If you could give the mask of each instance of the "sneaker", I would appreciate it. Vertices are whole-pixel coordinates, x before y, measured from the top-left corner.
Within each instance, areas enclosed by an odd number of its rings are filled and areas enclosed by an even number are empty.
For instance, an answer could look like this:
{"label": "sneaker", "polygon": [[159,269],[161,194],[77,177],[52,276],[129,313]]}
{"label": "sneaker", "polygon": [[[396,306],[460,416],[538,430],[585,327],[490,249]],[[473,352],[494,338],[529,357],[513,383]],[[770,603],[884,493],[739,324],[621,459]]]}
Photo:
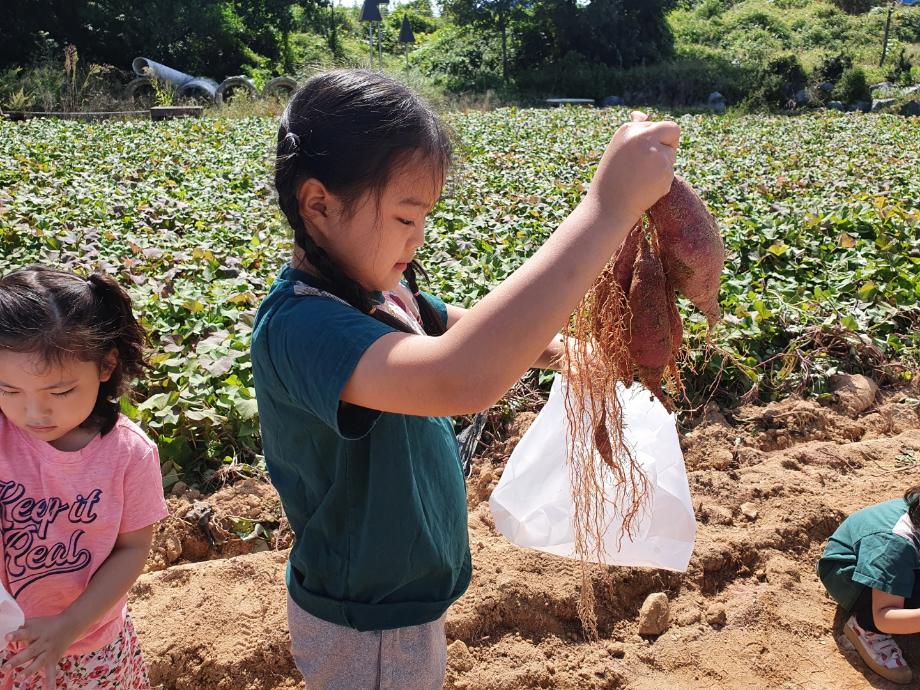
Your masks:
{"label": "sneaker", "polygon": [[844,635],[853,645],[863,660],[875,673],[896,684],[909,684],[912,680],[912,671],[905,661],[899,647],[891,635],[871,632],[860,627],[852,615],[844,625]]}

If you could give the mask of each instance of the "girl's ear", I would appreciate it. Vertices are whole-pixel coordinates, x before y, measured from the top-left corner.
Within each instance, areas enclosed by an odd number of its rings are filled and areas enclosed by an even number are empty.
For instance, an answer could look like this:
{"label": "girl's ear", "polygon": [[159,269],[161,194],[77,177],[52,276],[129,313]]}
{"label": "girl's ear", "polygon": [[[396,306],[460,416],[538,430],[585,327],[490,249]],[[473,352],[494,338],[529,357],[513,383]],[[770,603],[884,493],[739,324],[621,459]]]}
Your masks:
{"label": "girl's ear", "polygon": [[118,363],[118,354],[117,349],[113,348],[105,357],[100,368],[100,382],[107,382],[111,377]]}
{"label": "girl's ear", "polygon": [[326,236],[331,228],[331,212],[332,196],[323,183],[313,177],[302,182],[297,192],[298,206],[299,212],[307,227],[315,230],[322,236]]}

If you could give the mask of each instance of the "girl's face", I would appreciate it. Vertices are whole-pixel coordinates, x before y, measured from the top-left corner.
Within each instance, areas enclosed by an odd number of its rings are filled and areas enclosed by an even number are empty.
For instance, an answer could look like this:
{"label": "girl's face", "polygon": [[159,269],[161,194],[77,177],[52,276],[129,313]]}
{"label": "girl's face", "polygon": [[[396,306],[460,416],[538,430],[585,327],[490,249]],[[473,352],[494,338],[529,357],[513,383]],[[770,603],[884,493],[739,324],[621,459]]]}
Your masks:
{"label": "girl's face", "polygon": [[96,362],[68,359],[58,363],[48,363],[31,353],[0,351],[0,412],[11,422],[34,438],[48,442],[57,447],[68,445],[68,435],[79,434],[78,428],[90,415],[96,403],[101,383],[109,379],[115,366],[115,353],[110,354],[101,368]]}
{"label": "girl's face", "polygon": [[[349,210],[333,195],[329,204],[326,223],[320,222],[324,227],[318,228],[322,237],[315,239],[350,277],[369,290],[391,291],[398,283],[408,263],[412,261],[417,250],[423,245],[426,217],[439,198],[443,182],[429,164],[415,157],[395,170],[378,200],[373,193],[365,194]],[[310,225],[318,226],[314,218]]]}

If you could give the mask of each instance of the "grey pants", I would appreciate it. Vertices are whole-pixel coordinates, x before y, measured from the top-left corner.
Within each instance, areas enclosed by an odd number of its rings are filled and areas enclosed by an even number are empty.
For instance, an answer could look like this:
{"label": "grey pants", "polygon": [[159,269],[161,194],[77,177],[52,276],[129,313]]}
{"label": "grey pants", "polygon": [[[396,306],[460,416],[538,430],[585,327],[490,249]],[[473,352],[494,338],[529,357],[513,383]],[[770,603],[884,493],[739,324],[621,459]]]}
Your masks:
{"label": "grey pants", "polygon": [[436,621],[427,624],[389,630],[361,632],[316,618],[302,609],[288,595],[288,616],[293,658],[298,669],[304,677],[307,690],[442,690],[445,677],[447,657],[445,627],[446,614]]}

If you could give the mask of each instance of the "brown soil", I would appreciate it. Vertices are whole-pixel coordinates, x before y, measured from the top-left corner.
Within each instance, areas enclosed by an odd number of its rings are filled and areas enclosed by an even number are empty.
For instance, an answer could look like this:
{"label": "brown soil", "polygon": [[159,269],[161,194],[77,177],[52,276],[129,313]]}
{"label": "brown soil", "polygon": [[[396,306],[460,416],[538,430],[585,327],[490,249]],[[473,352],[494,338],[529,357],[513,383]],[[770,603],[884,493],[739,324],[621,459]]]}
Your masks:
{"label": "brown soil", "polygon": [[[682,438],[699,527],[694,555],[687,573],[617,568],[595,578],[600,640],[585,640],[577,616],[580,577],[577,563],[513,546],[495,532],[487,503],[510,449],[534,416],[525,412],[504,430],[509,437],[478,457],[469,483],[470,535],[475,571],[470,589],[448,613],[449,664],[446,688],[460,690],[529,690],[533,688],[882,688],[890,686],[866,669],[834,626],[836,609],[813,572],[826,538],[851,510],[898,496],[908,485],[920,483],[920,390],[881,395],[881,402],[855,418],[842,403],[835,408],[796,398],[768,406],[708,412],[704,420]],[[131,603],[155,687],[175,689],[268,690],[303,687],[288,652],[283,575],[286,535],[276,497],[269,487],[252,480],[229,487],[205,499],[211,508],[212,544],[196,520],[182,518],[196,504],[188,495],[170,499],[172,516],[159,530],[154,554],[132,594]],[[637,616],[647,594],[664,591],[670,601],[670,628],[658,637],[640,637]],[[233,529],[257,522],[273,530],[267,539],[242,541]],[[920,644],[914,638],[900,638],[909,662],[920,672]]]}

